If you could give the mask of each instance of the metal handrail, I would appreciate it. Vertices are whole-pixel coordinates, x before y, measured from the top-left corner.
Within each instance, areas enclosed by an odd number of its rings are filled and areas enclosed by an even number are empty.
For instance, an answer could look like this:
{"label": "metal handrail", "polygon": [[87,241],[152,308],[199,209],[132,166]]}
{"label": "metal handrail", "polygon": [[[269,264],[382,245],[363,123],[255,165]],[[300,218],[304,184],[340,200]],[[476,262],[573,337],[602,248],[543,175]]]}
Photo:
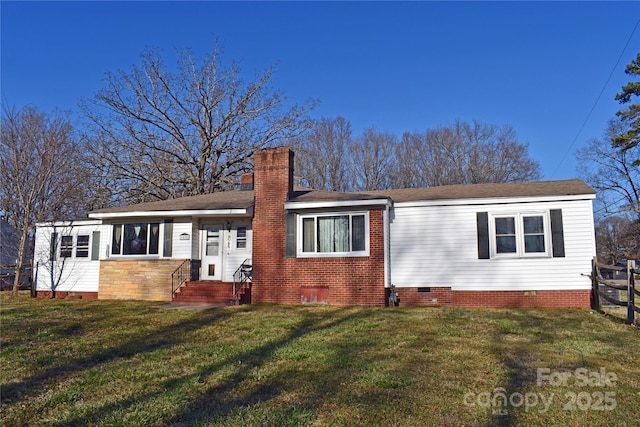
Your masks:
{"label": "metal handrail", "polygon": [[[242,290],[246,283],[252,279],[252,270],[251,259],[247,257],[240,265],[236,270],[233,275],[233,301],[236,302],[238,301],[238,293]],[[239,284],[241,286],[236,286]]]}
{"label": "metal handrail", "polygon": [[172,274],[172,300],[175,294],[175,293],[191,276],[191,259],[186,259],[176,268]]}

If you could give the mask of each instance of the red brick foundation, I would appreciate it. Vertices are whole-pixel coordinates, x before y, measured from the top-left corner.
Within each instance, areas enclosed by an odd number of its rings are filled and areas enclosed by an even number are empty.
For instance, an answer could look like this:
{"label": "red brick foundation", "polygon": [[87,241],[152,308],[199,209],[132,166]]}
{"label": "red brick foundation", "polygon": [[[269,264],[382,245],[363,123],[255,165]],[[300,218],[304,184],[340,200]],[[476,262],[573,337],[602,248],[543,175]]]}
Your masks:
{"label": "red brick foundation", "polygon": [[457,291],[453,293],[453,305],[465,307],[519,308],[517,307],[528,308],[538,307],[541,308],[590,308],[590,290],[539,290],[537,291]]}
{"label": "red brick foundation", "polygon": [[431,288],[395,288],[400,300],[399,306],[432,306],[453,305],[453,293],[450,288],[440,287],[435,287]]}
{"label": "red brick foundation", "polygon": [[474,308],[581,308],[589,308],[591,290],[566,290],[510,291],[453,291],[449,288],[435,288],[396,288],[400,301],[400,306],[454,306]]}
{"label": "red brick foundation", "polygon": [[98,299],[98,292],[85,292],[63,291],[56,291],[55,294],[51,291],[36,291],[36,298],[45,298],[68,299]]}

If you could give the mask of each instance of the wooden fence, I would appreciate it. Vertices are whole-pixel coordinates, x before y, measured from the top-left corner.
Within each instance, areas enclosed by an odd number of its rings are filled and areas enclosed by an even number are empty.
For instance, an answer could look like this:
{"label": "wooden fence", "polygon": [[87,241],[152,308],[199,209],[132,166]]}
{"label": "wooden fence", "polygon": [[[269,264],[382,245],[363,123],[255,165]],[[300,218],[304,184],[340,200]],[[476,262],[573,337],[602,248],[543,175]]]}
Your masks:
{"label": "wooden fence", "polygon": [[635,313],[640,314],[640,306],[635,304],[636,296],[640,302],[640,289],[636,287],[635,283],[640,277],[635,277],[640,274],[640,270],[636,266],[636,261],[632,260],[628,260],[626,266],[615,266],[598,263],[597,258],[594,257],[592,264],[592,272],[591,276],[592,282],[592,308],[600,311],[605,306],[620,306],[627,307],[627,317],[625,321],[626,324],[634,324],[634,319]]}
{"label": "wooden fence", "polygon": [[[0,290],[11,290],[13,287],[15,276],[16,265],[0,265]],[[32,282],[32,269],[30,263],[25,263],[21,272],[20,289],[30,289]]]}

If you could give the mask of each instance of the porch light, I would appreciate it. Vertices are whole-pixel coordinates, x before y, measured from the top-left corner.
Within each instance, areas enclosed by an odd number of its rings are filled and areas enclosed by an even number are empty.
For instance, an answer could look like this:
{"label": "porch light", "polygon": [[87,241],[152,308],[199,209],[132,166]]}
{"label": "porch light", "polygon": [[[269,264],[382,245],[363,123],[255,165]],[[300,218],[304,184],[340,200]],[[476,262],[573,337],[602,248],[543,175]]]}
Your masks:
{"label": "porch light", "polygon": [[228,222],[227,220],[226,224],[226,228],[228,232],[230,232],[232,227],[232,225],[229,220]]}

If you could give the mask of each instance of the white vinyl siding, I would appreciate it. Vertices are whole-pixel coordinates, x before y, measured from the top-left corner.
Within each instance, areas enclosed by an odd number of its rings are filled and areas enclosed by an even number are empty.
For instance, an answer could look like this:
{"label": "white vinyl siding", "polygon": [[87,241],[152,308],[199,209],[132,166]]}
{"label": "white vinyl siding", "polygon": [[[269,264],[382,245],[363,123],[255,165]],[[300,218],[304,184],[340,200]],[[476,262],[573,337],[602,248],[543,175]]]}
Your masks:
{"label": "white vinyl siding", "polygon": [[199,257],[192,255],[192,248],[194,241],[197,246],[198,241],[198,234],[193,232],[191,219],[174,219],[173,225],[172,248],[172,253],[171,258],[184,259],[194,259]]}
{"label": "white vinyl siding", "polygon": [[[252,256],[252,233],[251,222],[247,220],[231,220],[232,228],[230,232],[225,231],[223,263],[223,281],[233,282],[233,275],[239,266],[247,259],[251,260]],[[246,228],[246,248],[237,248],[238,234],[238,228]]]}
{"label": "white vinyl siding", "polygon": [[[590,274],[592,258],[595,254],[594,229],[591,200],[560,201],[527,203],[524,197],[522,203],[470,205],[415,206],[399,203],[395,206],[390,225],[391,263],[391,283],[399,287],[450,287],[454,290],[534,290],[557,289],[590,289],[590,280],[582,274]],[[561,209],[563,218],[565,257],[515,257],[484,259],[478,259],[476,213],[489,212],[490,216],[509,215],[515,212],[548,212],[553,209]],[[552,242],[546,241],[548,251]]]}
{"label": "white vinyl siding", "polygon": [[[99,284],[99,274],[100,262],[92,259],[92,252],[94,232],[99,232],[103,249],[109,234],[108,228],[94,221],[79,221],[75,223],[55,226],[40,224],[36,227],[34,253],[34,282],[37,291],[48,291],[53,290],[67,292],[97,292]],[[61,257],[57,256],[55,260],[50,260],[51,242],[52,233],[57,233],[58,239],[56,252],[58,256],[63,235],[72,237],[72,257]],[[86,247],[82,241],[88,238]],[[82,255],[86,249],[87,257]],[[80,236],[81,245],[77,245]],[[76,254],[80,248],[80,257]]]}

